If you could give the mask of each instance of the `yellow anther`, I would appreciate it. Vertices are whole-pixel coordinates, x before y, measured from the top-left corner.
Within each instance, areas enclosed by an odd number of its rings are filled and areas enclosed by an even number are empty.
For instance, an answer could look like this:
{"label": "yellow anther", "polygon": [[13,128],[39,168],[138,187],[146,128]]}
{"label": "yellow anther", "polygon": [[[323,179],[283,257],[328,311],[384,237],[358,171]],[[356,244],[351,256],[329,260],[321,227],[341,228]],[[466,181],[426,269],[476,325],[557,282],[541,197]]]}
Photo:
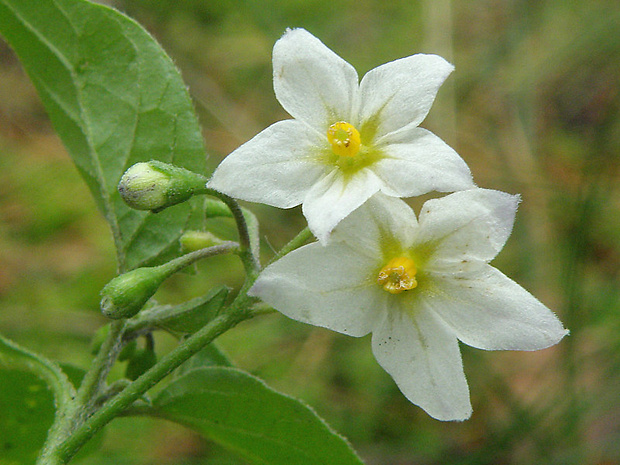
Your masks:
{"label": "yellow anther", "polygon": [[345,122],[336,122],[329,127],[327,131],[327,138],[332,147],[332,150],[336,155],[348,157],[353,157],[359,152],[361,144],[360,134],[354,126]]}
{"label": "yellow anther", "polygon": [[400,256],[392,259],[380,270],[377,279],[377,283],[383,287],[383,289],[392,294],[398,294],[404,291],[417,287],[417,281],[415,277],[417,270],[414,261],[409,258]]}

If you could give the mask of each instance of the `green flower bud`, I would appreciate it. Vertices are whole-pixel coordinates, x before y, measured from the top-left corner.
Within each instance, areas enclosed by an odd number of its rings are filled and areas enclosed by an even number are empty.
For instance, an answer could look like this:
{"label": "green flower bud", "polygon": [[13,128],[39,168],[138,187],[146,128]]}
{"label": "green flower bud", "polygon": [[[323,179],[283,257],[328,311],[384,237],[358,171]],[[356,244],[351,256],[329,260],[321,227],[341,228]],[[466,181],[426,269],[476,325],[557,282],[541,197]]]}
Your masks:
{"label": "green flower bud", "polygon": [[179,167],[153,160],[151,161],[138,163],[130,167],[122,176],[118,186],[118,190],[126,204],[134,209],[158,212],[170,206],[186,201],[194,195],[206,192],[206,184],[207,178],[201,175]]}
{"label": "green flower bud", "polygon": [[169,270],[165,267],[146,267],[136,269],[118,276],[109,282],[101,291],[101,308],[104,315],[111,319],[130,318],[139,312],[146,303],[155,293],[161,284],[170,274]]}
{"label": "green flower bud", "polygon": [[205,198],[204,204],[205,214],[206,218],[214,218],[223,217],[230,218],[233,216],[231,211],[229,207],[225,203],[220,200],[209,198]]}
{"label": "green flower bud", "polygon": [[184,253],[192,252],[201,249],[217,245],[222,244],[224,241],[208,231],[187,231],[181,236],[180,240],[181,248]]}

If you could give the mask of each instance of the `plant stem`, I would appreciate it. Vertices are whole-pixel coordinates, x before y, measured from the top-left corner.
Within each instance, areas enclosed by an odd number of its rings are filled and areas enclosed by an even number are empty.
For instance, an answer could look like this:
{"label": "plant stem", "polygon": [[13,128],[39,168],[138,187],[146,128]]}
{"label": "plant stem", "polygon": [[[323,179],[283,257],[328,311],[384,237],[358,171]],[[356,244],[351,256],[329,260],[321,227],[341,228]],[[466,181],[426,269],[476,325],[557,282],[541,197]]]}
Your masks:
{"label": "plant stem", "polygon": [[248,276],[256,274],[260,269],[260,264],[257,257],[252,253],[251,240],[247,223],[241,208],[236,200],[218,191],[206,187],[204,192],[220,199],[227,205],[231,212],[237,227],[239,238],[240,250],[239,255],[243,263]]}
{"label": "plant stem", "polygon": [[79,388],[74,402],[84,410],[83,414],[88,414],[90,404],[98,392],[112,365],[120,348],[121,338],[126,320],[113,321],[110,325],[110,330],[106,339],[102,345],[89,370],[86,374]]}
{"label": "plant stem", "polygon": [[[108,374],[120,351],[122,338],[126,327],[127,320],[123,319],[111,323],[109,332],[84,378],[74,398],[67,401],[66,405],[51,431],[37,463],[48,465],[65,463],[72,455],[65,459],[58,453],[65,441],[72,441],[76,431],[83,430],[85,425],[89,423],[99,412],[92,414],[96,407],[97,400],[101,398],[101,391]],[[219,245],[202,249],[186,254],[160,266],[166,268],[168,276],[190,265],[203,258],[235,251],[239,248],[239,244],[232,242],[227,242]],[[84,442],[91,437],[93,433],[88,435]]]}
{"label": "plant stem", "polygon": [[160,266],[161,268],[165,268],[168,270],[169,276],[189,266],[202,259],[217,255],[225,254],[230,252],[234,252],[241,246],[235,242],[228,241],[217,245],[197,250],[178,257]]}
{"label": "plant stem", "polygon": [[313,237],[312,233],[307,226],[298,233],[295,237],[279,250],[275,256],[270,263],[275,261],[281,258],[285,255],[298,248],[305,244],[309,239]]}
{"label": "plant stem", "polygon": [[242,321],[255,315],[248,309],[253,300],[242,291],[226,313],[221,314],[166,355],[155,365],[116,396],[107,402],[95,413],[76,429],[72,433],[55,451],[55,455],[51,457],[52,461],[42,463],[51,464],[63,464],[68,462],[80,448],[86,442],[104,426],[127,408],[136,400],[176,368],[220,335]]}

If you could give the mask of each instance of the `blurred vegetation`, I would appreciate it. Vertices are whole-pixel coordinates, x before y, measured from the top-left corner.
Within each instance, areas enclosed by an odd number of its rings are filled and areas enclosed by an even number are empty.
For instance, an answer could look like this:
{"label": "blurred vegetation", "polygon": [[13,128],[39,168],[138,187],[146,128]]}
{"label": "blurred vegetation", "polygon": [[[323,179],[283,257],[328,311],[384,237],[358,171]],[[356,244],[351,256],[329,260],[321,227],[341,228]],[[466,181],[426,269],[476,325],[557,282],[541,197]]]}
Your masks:
{"label": "blurred vegetation", "polygon": [[[513,237],[494,264],[555,310],[572,334],[557,346],[540,352],[485,352],[462,347],[474,408],[473,418],[463,423],[440,423],[408,403],[371,355],[369,340],[349,338],[272,315],[244,324],[222,337],[221,344],[236,363],[281,390],[304,399],[352,443],[369,465],[440,464],[620,464],[620,176],[620,7],[615,0],[460,0],[362,0],[335,2],[320,0],[117,0],[112,4],[144,25],[173,57],[194,96],[213,168],[230,151],[273,122],[288,117],[273,96],[270,58],[272,45],[287,27],[305,27],[357,68],[360,75],[382,63],[418,52],[437,53],[455,62],[456,70],[443,87],[425,125],[456,148],[470,166],[478,185],[523,195]],[[104,322],[98,311],[99,290],[115,273],[113,246],[105,224],[56,136],[32,87],[11,50],[0,41],[0,332],[61,362],[87,367],[91,334]],[[244,464],[189,431],[162,421],[124,418],[110,424],[100,452],[82,460],[82,464]],[[235,286],[238,266],[224,259],[213,269],[200,265],[197,275],[175,275],[157,295],[162,302],[178,302],[204,293],[210,284],[224,282]],[[253,205],[262,222],[266,255],[292,237],[304,225],[299,209],[284,211]],[[162,351],[173,342],[161,336],[156,345]]]}

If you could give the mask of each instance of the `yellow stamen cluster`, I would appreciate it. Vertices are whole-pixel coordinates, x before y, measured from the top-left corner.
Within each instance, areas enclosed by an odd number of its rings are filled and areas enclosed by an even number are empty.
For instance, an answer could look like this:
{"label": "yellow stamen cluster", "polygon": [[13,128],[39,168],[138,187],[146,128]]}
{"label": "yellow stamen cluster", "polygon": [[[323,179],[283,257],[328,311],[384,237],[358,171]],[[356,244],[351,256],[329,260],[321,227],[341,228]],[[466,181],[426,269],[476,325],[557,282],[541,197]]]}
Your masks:
{"label": "yellow stamen cluster", "polygon": [[327,138],[332,147],[332,151],[337,155],[347,157],[353,157],[359,152],[361,144],[361,139],[360,134],[354,126],[345,122],[336,122],[329,127],[327,131]]}
{"label": "yellow stamen cluster", "polygon": [[415,277],[417,270],[414,261],[409,258],[400,256],[392,259],[380,270],[377,279],[377,283],[383,287],[383,289],[392,294],[398,294],[404,291],[415,288],[418,284]]}

